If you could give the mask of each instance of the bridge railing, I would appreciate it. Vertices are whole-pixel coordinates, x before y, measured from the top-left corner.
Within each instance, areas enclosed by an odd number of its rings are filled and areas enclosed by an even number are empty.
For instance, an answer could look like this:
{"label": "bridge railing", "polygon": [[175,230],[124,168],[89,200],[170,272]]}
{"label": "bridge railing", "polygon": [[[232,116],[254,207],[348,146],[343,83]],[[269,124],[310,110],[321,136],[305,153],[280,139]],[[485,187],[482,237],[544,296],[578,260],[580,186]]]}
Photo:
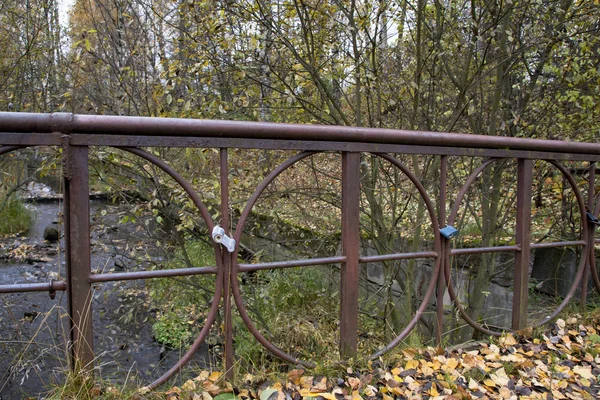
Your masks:
{"label": "bridge railing", "polygon": [[[259,342],[275,355],[292,363],[311,365],[311,360],[300,360],[278,348],[266,339],[255,326],[246,310],[238,282],[238,274],[258,270],[333,264],[340,264],[340,315],[339,350],[342,357],[356,357],[357,340],[360,264],[390,260],[432,259],[433,270],[421,304],[402,332],[372,356],[377,357],[396,346],[413,330],[432,298],[436,297],[437,341],[441,339],[443,316],[443,297],[447,291],[459,313],[474,328],[489,335],[500,335],[501,331],[491,329],[471,319],[462,306],[451,280],[450,256],[511,251],[515,256],[512,314],[512,325],[505,330],[518,330],[527,326],[530,254],[533,248],[579,246],[582,254],[574,283],[562,302],[544,322],[554,319],[574,296],[579,285],[591,276],[598,292],[600,288],[594,257],[596,215],[600,214],[600,202],[595,196],[595,163],[600,161],[600,144],[462,134],[329,126],[159,118],[79,115],[64,113],[46,114],[0,113],[0,155],[31,146],[57,146],[61,148],[63,165],[66,279],[59,281],[0,285],[0,293],[36,291],[66,291],[70,321],[71,356],[74,366],[89,368],[94,359],[91,301],[92,285],[112,281],[207,274],[214,274],[216,284],[210,309],[204,325],[191,347],[169,371],[148,387],[154,388],[163,383],[187,363],[207,336],[221,306],[224,313],[224,367],[230,372],[234,362],[232,316],[233,300],[245,324]],[[180,185],[196,206],[213,239],[216,266],[103,274],[91,272],[88,157],[91,146],[112,146],[142,158],[160,168]],[[341,256],[252,264],[238,263],[239,242],[250,212],[267,186],[284,171],[298,162],[320,152],[336,152],[341,154]],[[389,162],[408,178],[419,192],[434,233],[432,250],[371,256],[360,256],[360,242],[361,153],[370,153]],[[505,158],[517,160],[515,244],[487,247],[453,248],[451,244],[459,208],[470,188],[484,169]],[[535,244],[531,239],[533,167],[535,160],[546,160],[558,169],[573,191],[581,223],[581,236],[576,240]],[[200,196],[188,181],[171,166],[153,154],[141,148],[154,147],[218,148],[220,164],[220,221],[215,221]],[[228,148],[245,149],[292,150],[298,152],[273,170],[255,190],[235,224],[231,220],[230,210]],[[419,179],[395,154],[419,154],[439,157],[439,186],[434,200]],[[485,159],[465,180],[452,204],[448,202],[448,158],[453,156],[476,157]],[[587,188],[581,188],[564,161],[578,161],[587,164]],[[234,225],[236,230],[230,233],[226,228]],[[581,299],[585,302],[585,283]]]}

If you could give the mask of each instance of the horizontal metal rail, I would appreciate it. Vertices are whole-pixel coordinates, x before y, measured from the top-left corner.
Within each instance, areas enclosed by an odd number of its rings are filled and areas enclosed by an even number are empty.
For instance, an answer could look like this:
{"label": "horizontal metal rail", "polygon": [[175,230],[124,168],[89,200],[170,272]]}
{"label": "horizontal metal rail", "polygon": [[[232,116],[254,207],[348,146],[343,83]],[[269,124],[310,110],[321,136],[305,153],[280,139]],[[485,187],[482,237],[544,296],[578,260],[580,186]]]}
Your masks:
{"label": "horizontal metal rail", "polygon": [[308,266],[315,266],[342,263],[346,261],[346,257],[342,256],[336,257],[320,258],[274,262],[252,264],[238,263],[238,270],[241,272],[248,272],[272,269],[281,269]]}
{"label": "horizontal metal rail", "polygon": [[359,257],[359,262],[362,263],[380,262],[398,260],[403,260],[423,258],[435,258],[439,256],[438,252],[432,251],[428,251],[424,252],[404,253],[389,254]]}
{"label": "horizontal metal rail", "polygon": [[63,291],[67,290],[67,286],[66,282],[62,281],[51,281],[46,283],[35,283],[3,285],[0,285],[0,293],[9,293],[32,292],[42,292]]}
{"label": "horizontal metal rail", "polygon": [[521,245],[511,245],[509,246],[496,246],[490,247],[472,248],[468,248],[452,249],[450,252],[451,255],[461,255],[478,254],[498,252],[510,252],[521,251]]}
{"label": "horizontal metal rail", "polygon": [[169,269],[145,271],[138,271],[119,273],[90,274],[89,283],[94,283],[118,281],[130,280],[147,279],[174,277],[188,276],[212,274],[217,274],[217,268],[213,266],[214,267],[199,267],[189,268]]}
{"label": "horizontal metal rail", "polygon": [[531,249],[554,248],[557,247],[566,247],[579,246],[583,246],[587,245],[587,243],[581,240],[578,241],[568,241],[558,242],[536,243],[532,243],[530,246]]}
{"label": "horizontal metal rail", "polygon": [[[519,150],[507,148],[476,148],[432,146],[405,144],[393,144],[366,142],[318,141],[279,139],[230,138],[209,137],[173,136],[166,137],[137,135],[139,136],[87,134],[74,134],[69,135],[71,144],[79,146],[98,146],[131,147],[143,146],[154,147],[179,147],[260,149],[281,150],[320,151],[388,153],[434,155],[445,155],[478,157],[549,159],[567,161],[600,161],[600,154],[590,153],[562,153],[554,151],[528,150]],[[63,144],[63,134],[57,134],[31,133],[25,136],[19,133],[0,133],[0,143],[7,145],[32,146],[36,145],[59,146]]]}
{"label": "horizontal metal rail", "polygon": [[0,112],[0,124],[2,132],[37,133],[88,134],[107,135],[149,136],[206,137],[270,140],[307,141],[321,142],[326,141],[395,144],[419,146],[430,146],[512,150],[600,155],[600,144],[534,139],[451,133],[334,126],[212,120],[86,115],[63,113],[45,114]]}

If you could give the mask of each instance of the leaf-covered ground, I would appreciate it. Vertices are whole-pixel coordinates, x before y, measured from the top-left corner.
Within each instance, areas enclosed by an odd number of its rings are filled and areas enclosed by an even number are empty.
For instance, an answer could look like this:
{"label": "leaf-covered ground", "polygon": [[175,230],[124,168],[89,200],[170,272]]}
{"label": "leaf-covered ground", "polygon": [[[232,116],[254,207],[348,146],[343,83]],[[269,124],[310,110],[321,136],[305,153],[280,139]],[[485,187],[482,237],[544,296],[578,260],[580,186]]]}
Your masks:
{"label": "leaf-covered ground", "polygon": [[204,371],[196,378],[162,393],[161,397],[169,399],[218,400],[296,400],[310,398],[317,400],[405,399],[600,399],[600,334],[600,324],[596,318],[594,322],[584,322],[574,317],[565,321],[560,319],[542,333],[532,336],[531,328],[518,335],[508,334],[489,343],[477,343],[451,350],[432,348],[416,350],[402,350],[396,362],[386,367],[380,366],[378,362],[371,363],[367,371],[357,372],[350,369],[340,376],[317,376],[303,370],[295,369],[291,371],[279,381],[260,379],[248,374],[241,384],[235,386],[224,380],[220,372]]}

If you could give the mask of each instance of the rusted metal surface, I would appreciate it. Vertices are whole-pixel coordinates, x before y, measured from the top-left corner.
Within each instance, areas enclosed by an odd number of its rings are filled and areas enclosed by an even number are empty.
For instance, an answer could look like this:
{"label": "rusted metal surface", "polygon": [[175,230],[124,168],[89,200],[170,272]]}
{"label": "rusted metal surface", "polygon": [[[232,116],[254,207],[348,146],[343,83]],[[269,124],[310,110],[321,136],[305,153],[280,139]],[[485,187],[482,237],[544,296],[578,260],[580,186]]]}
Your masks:
{"label": "rusted metal surface", "polygon": [[121,281],[129,280],[148,279],[171,277],[191,276],[196,275],[217,274],[217,267],[196,267],[194,268],[183,268],[162,270],[140,271],[136,271],[120,273],[112,273],[90,274],[89,279],[90,283],[95,283]]}
{"label": "rusted metal surface", "polygon": [[2,155],[22,148],[25,146],[1,146],[0,149],[0,155]]}
{"label": "rusted metal surface", "polygon": [[587,243],[582,240],[579,240],[575,241],[571,241],[555,242],[535,243],[531,243],[530,245],[530,249],[552,248],[561,247],[565,247],[578,246],[587,245]]}
{"label": "rusted metal surface", "polygon": [[[594,245],[593,240],[595,227],[596,225],[590,221],[588,221],[587,225],[583,228],[588,230],[588,252],[587,256],[590,264],[590,268],[586,268],[583,273],[582,279],[581,296],[580,300],[583,310],[587,304],[588,282],[593,260],[595,257]],[[590,211],[594,209],[595,193],[595,180],[596,166],[594,162],[590,162],[587,170],[588,174],[588,190],[586,210]],[[583,173],[585,171],[576,171],[579,173]],[[595,264],[593,268],[595,269]]]}
{"label": "rusted metal surface", "polygon": [[345,262],[346,257],[343,256],[320,258],[286,261],[251,264],[246,264],[238,263],[238,272],[247,272],[272,269],[281,269],[297,267],[336,264]]}
{"label": "rusted metal surface", "polygon": [[[278,139],[229,138],[182,136],[143,136],[143,142],[145,146],[163,147],[238,148],[243,149],[266,149],[279,150],[359,152],[408,154],[443,155],[479,157],[512,158],[550,159],[566,161],[600,161],[600,155],[592,154],[564,153],[535,150],[496,149],[431,146],[361,142],[325,141],[318,141]],[[134,147],[140,145],[140,136],[72,134],[72,144],[79,145],[125,147]],[[8,144],[18,144],[39,143],[32,139],[26,141],[17,134],[0,134],[0,142]],[[61,143],[59,138],[48,138],[51,135],[37,134],[39,138],[44,138],[48,145]]]}
{"label": "rusted metal surface", "polygon": [[[234,361],[233,358],[233,332],[232,319],[231,296],[232,262],[231,255],[229,251],[223,247],[221,250],[221,257],[223,261],[224,274],[223,278],[224,334],[225,338],[224,343],[224,355],[225,373],[228,378],[232,378]],[[228,235],[230,224],[229,201],[229,178],[228,155],[227,148],[221,148],[219,156],[220,162],[220,178],[221,200],[221,223],[225,230]]]}
{"label": "rusted metal surface", "polygon": [[[452,147],[406,144],[399,144],[372,142],[314,141],[289,139],[285,138],[273,139],[242,138],[232,137],[176,136],[132,136],[105,134],[85,134],[71,133],[71,145],[126,147],[146,146],[161,147],[183,147],[261,149],[312,151],[324,151],[386,153],[440,155],[505,158],[549,159],[565,161],[600,161],[600,154],[592,153],[576,153],[535,150],[524,150],[501,148]],[[26,134],[0,132],[0,142],[9,145],[31,146],[36,145],[61,145],[61,135],[56,133],[30,133]]]}
{"label": "rusted metal surface", "polygon": [[[438,223],[441,228],[446,225],[447,188],[448,160],[448,156],[444,155],[440,159],[440,183],[439,192],[438,215]],[[445,278],[443,273],[438,273],[438,278],[436,296],[436,344],[439,346],[442,342],[443,323],[444,311]],[[446,250],[448,239],[442,236],[441,251],[440,257],[442,265],[440,267],[443,271],[445,259],[444,253]]]}
{"label": "rusted metal surface", "polygon": [[64,291],[68,288],[66,282],[62,281],[50,281],[46,283],[13,284],[11,285],[0,285],[0,293],[23,293],[27,292],[48,291],[48,292],[55,291]]}
{"label": "rusted metal surface", "polygon": [[88,170],[88,148],[80,146],[71,146],[67,144],[63,150],[67,154],[64,172],[65,235],[66,253],[67,287],[68,308],[70,319],[70,333],[73,368],[78,372],[86,373],[92,370],[94,361],[92,315],[91,311],[92,295],[92,290],[89,278],[91,271],[90,238],[89,197]]}
{"label": "rusted metal surface", "polygon": [[42,114],[3,112],[0,116],[0,122],[4,132],[47,133],[54,132],[92,134],[115,134],[149,136],[182,136],[294,140],[357,142],[433,146],[496,149],[504,149],[600,155],[600,143],[585,143],[465,134],[350,127],[250,122],[243,121],[205,120],[165,118],[81,115],[64,113]]}
{"label": "rusted metal surface", "polygon": [[422,251],[424,252],[401,253],[389,254],[369,256],[364,256],[358,258],[361,263],[378,262],[388,261],[395,260],[403,260],[425,258],[438,258],[438,253],[434,251]]}
{"label": "rusted metal surface", "polygon": [[[435,296],[436,343],[442,342],[445,290],[464,320],[475,329],[489,335],[500,335],[502,330],[491,329],[470,318],[460,302],[452,281],[451,258],[462,255],[507,252],[515,253],[514,297],[512,326],[503,330],[519,329],[526,326],[529,256],[532,249],[575,246],[582,254],[574,282],[564,300],[544,322],[554,319],[572,298],[583,279],[582,302],[587,298],[587,275],[591,275],[596,289],[600,292],[600,279],[595,268],[594,245],[600,241],[594,237],[596,225],[586,221],[586,208],[597,216],[600,212],[600,201],[595,196],[595,163],[600,160],[600,144],[445,133],[328,126],[157,118],[73,115],[65,113],[49,114],[0,113],[0,155],[31,146],[62,146],[65,184],[65,212],[67,280],[35,284],[15,283],[0,285],[0,294],[33,291],[68,291],[73,365],[89,371],[93,363],[93,329],[90,318],[92,285],[114,281],[197,275],[214,275],[215,290],[206,320],[192,346],[170,370],[147,387],[153,389],[167,381],[187,363],[205,339],[221,308],[223,317],[224,353],[224,369],[229,377],[235,363],[232,316],[234,302],[243,322],[258,341],[276,356],[291,363],[312,366],[312,360],[301,360],[275,346],[256,327],[246,309],[237,275],[253,271],[328,265],[340,269],[340,356],[377,358],[403,341],[415,327]],[[231,252],[217,243],[212,243],[217,266],[103,274],[92,274],[90,268],[88,161],[88,146],[112,145],[141,158],[161,169],[181,186],[198,209],[199,216],[210,233],[216,225],[200,196],[176,170],[158,157],[138,148],[143,146],[216,148],[220,154],[220,226],[239,244],[250,213],[267,187],[282,173],[297,163],[322,151],[340,152],[342,173],[341,254],[329,257],[250,264],[238,263],[239,245]],[[431,227],[430,249],[413,252],[360,256],[360,159],[364,153],[374,154],[398,169],[415,187],[427,210],[425,225]],[[358,286],[361,264],[409,259],[433,259],[432,272],[420,305],[399,335],[372,355],[357,355],[359,292]],[[453,248],[452,240],[440,235],[440,228],[455,224],[471,187],[486,168],[503,160],[517,162],[516,243],[502,246],[466,248]],[[531,199],[533,159],[549,161],[562,175],[575,195],[582,223],[580,240],[556,242],[531,243]],[[230,216],[228,148],[301,150],[272,171],[254,190],[236,222]],[[392,153],[434,155],[440,159],[439,191],[433,200],[417,176]],[[448,200],[448,159],[455,156],[487,158],[465,180],[454,199]],[[570,170],[557,161],[589,161],[586,203]]]}
{"label": "rusted metal surface", "polygon": [[485,253],[502,252],[517,252],[521,250],[521,245],[506,245],[504,246],[481,247],[473,248],[467,248],[451,249],[449,254],[454,256],[458,255],[481,254]]}
{"label": "rusted metal surface", "polygon": [[343,152],[342,157],[342,219],[341,223],[342,235],[342,253],[347,259],[341,264],[340,279],[340,355],[344,358],[352,358],[356,356],[357,348],[357,341],[359,302],[359,263],[360,235],[360,217],[359,213],[360,203],[360,153],[353,153]]}
{"label": "rusted metal surface", "polygon": [[531,234],[530,230],[531,220],[531,197],[533,177],[533,164],[532,160],[524,159],[518,159],[517,186],[516,221],[516,243],[520,248],[515,255],[514,283],[513,292],[512,329],[517,330],[525,328],[527,324],[527,317],[529,273]]}
{"label": "rusted metal surface", "polygon": [[[588,221],[589,247],[588,261],[589,267],[588,269],[591,273],[592,278],[596,291],[600,292],[600,279],[596,270],[595,249],[596,244],[600,243],[600,239],[595,239],[596,225]],[[588,204],[589,209],[593,211],[594,215],[597,216],[600,214],[600,194],[597,198],[594,189],[595,187],[595,170],[594,175],[589,177],[588,182],[588,199],[590,196],[594,199]],[[594,169],[595,164],[591,163],[590,169]],[[595,208],[593,205],[595,201]]]}

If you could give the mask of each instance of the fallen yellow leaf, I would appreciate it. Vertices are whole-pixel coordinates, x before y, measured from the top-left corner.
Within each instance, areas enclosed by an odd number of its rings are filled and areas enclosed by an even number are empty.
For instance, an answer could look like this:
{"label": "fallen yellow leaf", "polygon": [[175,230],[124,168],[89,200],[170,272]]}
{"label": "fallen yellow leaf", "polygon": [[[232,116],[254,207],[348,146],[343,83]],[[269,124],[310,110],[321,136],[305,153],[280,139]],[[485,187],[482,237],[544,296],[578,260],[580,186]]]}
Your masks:
{"label": "fallen yellow leaf", "polygon": [[591,384],[589,380],[585,378],[581,378],[579,381],[580,384],[585,387],[590,387]]}
{"label": "fallen yellow leaf", "polygon": [[483,384],[491,388],[495,387],[496,386],[495,382],[491,379],[485,379],[483,382]]}
{"label": "fallen yellow leaf", "polygon": [[429,391],[429,395],[433,397],[439,396],[439,392],[438,392],[435,384],[432,384],[432,385]]}
{"label": "fallen yellow leaf", "polygon": [[419,366],[419,362],[417,360],[411,359],[412,360],[408,360],[405,366],[405,370],[412,369],[414,369],[418,367]]}
{"label": "fallen yellow leaf", "polygon": [[500,396],[504,399],[510,399],[512,395],[511,391],[506,387],[502,387],[499,391]]}
{"label": "fallen yellow leaf", "polygon": [[453,358],[449,358],[446,363],[446,366],[452,369],[455,369],[458,365],[459,363],[457,359]]}
{"label": "fallen yellow leaf", "polygon": [[[337,400],[335,395],[330,393],[326,393],[326,392],[324,393],[317,393],[319,394],[312,393],[312,396],[316,397],[319,396],[324,398],[327,400]],[[285,399],[285,396],[284,397]]]}
{"label": "fallen yellow leaf", "polygon": [[351,389],[355,390],[356,389],[360,386],[360,379],[352,377],[349,377],[348,379],[348,383]]}
{"label": "fallen yellow leaf", "polygon": [[322,379],[316,382],[313,381],[313,385],[311,388],[311,392],[322,392],[327,390],[327,379],[328,378],[324,377]]}
{"label": "fallen yellow leaf", "polygon": [[207,379],[210,375],[210,372],[205,370],[202,370],[199,375],[194,379],[197,381],[203,381]]}
{"label": "fallen yellow leaf", "polygon": [[594,378],[594,377],[591,371],[591,366],[584,367],[582,366],[576,366],[572,368],[573,372],[580,376],[589,380]]}
{"label": "fallen yellow leaf", "polygon": [[216,382],[222,376],[222,372],[216,371],[212,373],[211,373],[209,377],[208,376],[208,380],[213,381],[211,382]]}
{"label": "fallen yellow leaf", "polygon": [[513,346],[517,344],[517,342],[512,334],[508,333],[507,333],[499,339],[499,343],[505,346]]}
{"label": "fallen yellow leaf", "polygon": [[314,378],[311,376],[304,376],[300,378],[300,384],[301,388],[305,389],[309,389],[312,387]]}
{"label": "fallen yellow leaf", "polygon": [[191,391],[196,390],[196,386],[195,382],[191,380],[187,380],[182,386],[182,389],[186,391]]}
{"label": "fallen yellow leaf", "polygon": [[295,384],[295,385],[299,385],[300,383],[300,377],[303,375],[304,371],[304,370],[299,369],[295,369],[288,372],[288,380]]}
{"label": "fallen yellow leaf", "polygon": [[469,381],[468,388],[471,390],[477,390],[479,386],[477,382],[472,378],[471,377]]}

